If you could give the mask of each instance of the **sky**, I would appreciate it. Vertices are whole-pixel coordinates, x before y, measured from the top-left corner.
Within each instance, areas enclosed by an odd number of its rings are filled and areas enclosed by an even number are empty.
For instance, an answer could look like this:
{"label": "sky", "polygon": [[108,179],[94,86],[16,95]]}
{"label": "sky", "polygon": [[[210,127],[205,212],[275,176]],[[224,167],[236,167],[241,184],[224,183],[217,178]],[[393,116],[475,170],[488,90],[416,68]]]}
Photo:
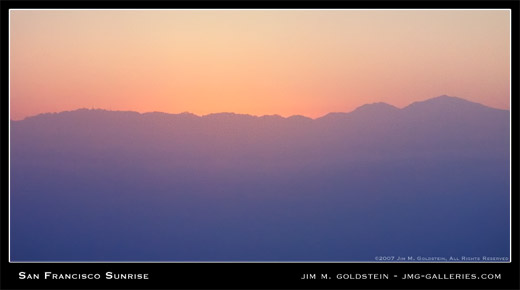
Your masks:
{"label": "sky", "polygon": [[399,107],[441,95],[455,96],[496,108],[510,109],[510,10],[10,10],[10,119],[17,120],[42,113],[88,108],[175,113],[189,112],[199,115],[222,112],[261,115],[277,114],[282,116],[301,115],[316,118],[331,112],[348,112],[366,103],[385,102]]}

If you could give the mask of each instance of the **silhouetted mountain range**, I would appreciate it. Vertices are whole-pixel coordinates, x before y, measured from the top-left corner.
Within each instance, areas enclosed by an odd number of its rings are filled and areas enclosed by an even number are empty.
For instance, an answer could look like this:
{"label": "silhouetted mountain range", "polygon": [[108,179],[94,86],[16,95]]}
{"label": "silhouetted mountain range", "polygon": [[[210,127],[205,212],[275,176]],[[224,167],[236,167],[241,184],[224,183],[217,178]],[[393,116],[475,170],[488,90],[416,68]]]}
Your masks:
{"label": "silhouetted mountain range", "polygon": [[442,96],[413,104],[402,109],[383,103],[364,105],[349,113],[331,113],[315,120],[302,116],[254,116],[230,113],[219,113],[200,117],[192,114],[144,113],[82,109],[74,111],[39,115],[11,123],[11,259],[16,260],[101,260],[314,261],[372,261],[376,255],[431,256],[509,256],[509,156],[510,148],[509,111],[495,109],[454,97]]}

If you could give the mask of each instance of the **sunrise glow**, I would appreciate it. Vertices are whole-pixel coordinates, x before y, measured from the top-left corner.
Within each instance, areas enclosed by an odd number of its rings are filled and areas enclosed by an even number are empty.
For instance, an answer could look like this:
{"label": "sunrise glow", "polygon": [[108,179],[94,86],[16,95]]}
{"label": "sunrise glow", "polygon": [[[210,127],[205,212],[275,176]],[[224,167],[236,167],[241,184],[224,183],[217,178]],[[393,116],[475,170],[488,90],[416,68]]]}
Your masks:
{"label": "sunrise glow", "polygon": [[257,115],[276,114],[284,116],[303,115],[315,118],[335,111],[348,112],[365,103],[383,102],[402,107],[414,102],[445,94],[462,98],[500,109],[510,109],[510,11],[506,10],[11,10],[10,15],[10,91],[11,119],[16,120],[41,113],[88,108],[145,112],[156,111],[171,113],[189,112],[202,115],[218,112],[231,112]]}

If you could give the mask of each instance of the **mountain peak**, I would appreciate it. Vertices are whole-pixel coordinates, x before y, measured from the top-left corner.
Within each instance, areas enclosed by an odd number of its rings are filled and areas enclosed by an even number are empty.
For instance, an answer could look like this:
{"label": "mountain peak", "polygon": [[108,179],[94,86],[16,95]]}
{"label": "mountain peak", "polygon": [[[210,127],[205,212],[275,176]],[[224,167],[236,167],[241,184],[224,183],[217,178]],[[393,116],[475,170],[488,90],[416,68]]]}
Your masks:
{"label": "mountain peak", "polygon": [[417,114],[437,114],[441,112],[445,117],[445,114],[458,115],[465,114],[469,112],[496,111],[494,110],[501,111],[503,110],[496,109],[483,105],[479,103],[473,102],[462,98],[444,95],[432,98],[422,101],[415,102],[402,109],[407,112],[413,112]]}
{"label": "mountain peak", "polygon": [[410,107],[423,106],[421,105],[436,106],[443,106],[464,105],[477,105],[483,107],[485,107],[484,106],[478,103],[473,102],[457,97],[445,95],[441,95],[441,96],[434,97],[423,101],[418,101],[413,103],[406,107],[406,108]]}
{"label": "mountain peak", "polygon": [[371,113],[380,113],[400,110],[394,106],[391,105],[383,102],[375,102],[377,103],[366,104],[361,106],[357,108],[353,111],[350,113],[358,113],[362,112]]}
{"label": "mountain peak", "polygon": [[314,120],[310,118],[305,116],[299,115],[293,115],[286,118],[289,120],[307,121],[311,121]]}
{"label": "mountain peak", "polygon": [[203,115],[202,117],[203,119],[218,120],[222,121],[225,120],[229,120],[227,121],[234,120],[239,120],[239,119],[243,120],[248,119],[253,119],[257,117],[247,114],[241,114],[230,112],[221,112],[219,113],[212,113],[207,115]]}

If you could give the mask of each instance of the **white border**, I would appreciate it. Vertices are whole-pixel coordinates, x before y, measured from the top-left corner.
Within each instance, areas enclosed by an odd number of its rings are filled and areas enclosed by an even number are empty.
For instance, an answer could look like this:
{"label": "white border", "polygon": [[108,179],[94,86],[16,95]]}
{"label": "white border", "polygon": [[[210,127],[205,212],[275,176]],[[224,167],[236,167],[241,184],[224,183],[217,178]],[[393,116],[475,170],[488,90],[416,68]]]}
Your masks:
{"label": "white border", "polygon": [[[340,8],[336,9],[330,8],[323,9],[317,8],[296,8],[244,9],[222,8],[184,9],[180,8],[150,9],[143,8],[137,9],[112,8],[108,9],[36,9],[18,9],[9,9],[9,35],[8,46],[9,52],[8,71],[9,117],[9,159],[8,202],[9,206],[8,213],[9,214],[8,251],[9,263],[116,263],[166,263],[170,264],[183,263],[370,263],[385,264],[389,263],[406,264],[443,263],[450,264],[497,264],[512,263],[512,177],[512,162],[511,158],[512,150],[512,108],[511,104],[512,70],[512,13],[511,9],[466,9],[462,8],[458,9],[417,9],[413,8],[409,9],[404,8],[392,9],[372,9]],[[342,11],[346,10],[350,11],[354,10],[359,11],[450,11],[508,11],[509,19],[509,27],[510,31],[509,36],[509,78],[509,130],[510,134],[509,151],[509,178],[510,196],[509,200],[510,206],[509,210],[510,220],[510,252],[508,261],[479,261],[459,262],[437,261],[417,261],[407,262],[387,261],[383,262],[375,261],[18,261],[11,261],[11,241],[10,237],[11,231],[10,191],[11,179],[11,116],[11,82],[10,78],[11,74],[11,11],[42,11],[40,10],[57,11],[133,11],[137,10],[142,11],[167,11],[171,10],[190,11],[268,11],[290,10],[299,11],[319,10],[320,11]]]}

